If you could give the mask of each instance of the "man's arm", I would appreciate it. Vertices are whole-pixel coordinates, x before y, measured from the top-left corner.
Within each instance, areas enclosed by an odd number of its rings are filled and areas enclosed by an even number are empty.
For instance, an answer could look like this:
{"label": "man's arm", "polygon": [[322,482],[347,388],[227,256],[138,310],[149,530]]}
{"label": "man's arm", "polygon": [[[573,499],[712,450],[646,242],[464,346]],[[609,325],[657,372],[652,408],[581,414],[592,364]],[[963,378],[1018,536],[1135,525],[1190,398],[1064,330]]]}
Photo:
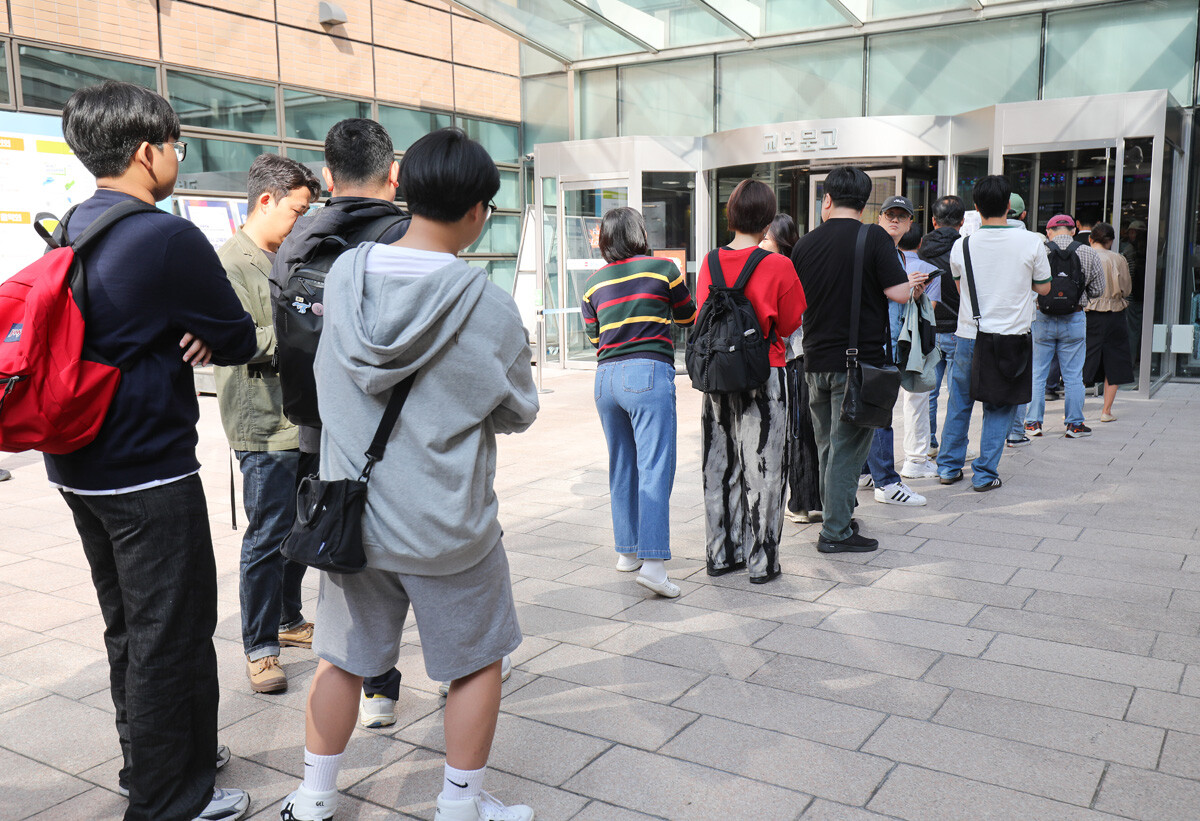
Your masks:
{"label": "man's arm", "polygon": [[203,342],[212,352],[212,363],[220,365],[246,364],[254,355],[256,346],[255,325],[236,295],[212,246],[198,229],[191,228],[181,231],[168,239],[164,249],[164,268],[170,278],[164,291],[168,294],[170,319],[173,325]]}
{"label": "man's arm", "polygon": [[1032,290],[1039,295],[1046,295],[1050,292],[1052,276],[1047,255],[1040,240],[1032,250]]}
{"label": "man's arm", "polygon": [[520,433],[527,429],[536,418],[539,408],[539,403],[536,386],[533,380],[530,349],[527,341],[518,350],[517,354],[507,371],[507,379],[509,386],[507,394],[492,412],[490,417],[497,433]]}
{"label": "man's arm", "polygon": [[243,308],[254,318],[256,313],[263,313],[264,308],[269,325],[262,325],[255,321],[256,350],[248,364],[257,364],[270,361],[275,350],[276,340],[270,305],[255,305],[256,299],[247,286],[245,279],[245,272],[240,264],[235,262],[225,266],[227,277],[232,288]]}

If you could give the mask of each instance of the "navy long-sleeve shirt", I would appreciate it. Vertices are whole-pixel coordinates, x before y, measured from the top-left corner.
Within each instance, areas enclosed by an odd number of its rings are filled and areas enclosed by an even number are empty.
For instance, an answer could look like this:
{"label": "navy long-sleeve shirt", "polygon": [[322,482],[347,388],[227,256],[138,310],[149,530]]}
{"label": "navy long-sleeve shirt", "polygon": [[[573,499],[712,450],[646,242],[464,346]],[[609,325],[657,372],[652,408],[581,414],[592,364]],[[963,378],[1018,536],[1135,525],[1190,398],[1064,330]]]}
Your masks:
{"label": "navy long-sleeve shirt", "polygon": [[[210,242],[193,223],[165,212],[133,214],[119,222],[83,254],[87,279],[86,342],[101,356],[122,368],[121,380],[98,435],[92,443],[70,454],[44,456],[50,482],[78,490],[114,490],[185,475],[198,470],[196,424],[200,415],[191,367],[183,361],[179,341],[186,331],[205,341],[212,350],[214,364],[239,365],[253,357],[256,343],[254,322],[242,307]],[[77,236],[107,208],[133,197],[103,188],[77,208],[67,226],[69,236]]]}

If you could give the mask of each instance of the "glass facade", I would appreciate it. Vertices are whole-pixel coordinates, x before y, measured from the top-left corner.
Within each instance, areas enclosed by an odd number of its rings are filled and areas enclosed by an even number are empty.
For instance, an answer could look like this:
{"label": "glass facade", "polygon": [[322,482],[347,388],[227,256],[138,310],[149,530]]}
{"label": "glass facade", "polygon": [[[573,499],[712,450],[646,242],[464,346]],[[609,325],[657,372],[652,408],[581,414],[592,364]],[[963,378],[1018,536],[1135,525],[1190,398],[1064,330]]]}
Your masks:
{"label": "glass facade", "polygon": [[7,69],[8,65],[8,50],[6,44],[0,43],[0,103],[7,104],[12,102]]}
{"label": "glass facade", "polygon": [[188,145],[186,158],[180,165],[177,189],[211,192],[235,192],[242,193],[246,191],[248,170],[254,159],[261,154],[278,152],[278,148],[272,145],[202,138],[190,136],[184,138]]}
{"label": "glass facade", "polygon": [[519,134],[519,128],[514,125],[474,119],[458,117],[457,123],[469,136],[482,144],[496,163],[517,163],[521,157]]}
{"label": "glass facade", "polygon": [[420,137],[429,132],[452,125],[453,117],[448,113],[424,111],[380,104],[378,108],[378,120],[387,130],[392,140],[395,150],[402,152]]}
{"label": "glass facade", "polygon": [[328,131],[335,123],[348,118],[370,118],[372,114],[370,102],[337,97],[314,92],[295,89],[284,89],[285,136],[294,139],[323,141]]}
{"label": "glass facade", "polygon": [[619,70],[619,125],[621,135],[693,136],[711,133],[714,129],[714,59],[707,57],[675,61],[625,66]]}
{"label": "glass facade", "polygon": [[863,62],[861,38],[834,42],[727,55],[718,59],[718,130],[800,119],[858,116],[861,112]]}
{"label": "glass facade", "polygon": [[523,153],[531,152],[535,144],[565,141],[569,138],[570,107],[568,101],[567,77],[564,73],[547,77],[532,78],[523,83],[522,89]]}
{"label": "glass facade", "polygon": [[578,102],[578,123],[577,134],[580,139],[593,139],[617,136],[617,69],[602,69],[579,73],[577,98]]}
{"label": "glass facade", "polygon": [[19,45],[21,102],[24,107],[52,109],[60,109],[75,90],[111,79],[124,81],[157,90],[156,70],[149,66],[63,51]]}
{"label": "glass facade", "polygon": [[868,115],[929,114],[953,114],[999,103],[1037,99],[1040,50],[1041,16],[1030,16],[991,22],[975,23],[870,37],[868,41]]}
{"label": "glass facade", "polygon": [[1074,11],[1048,13],[1046,17],[1045,73],[1043,98],[1053,98],[1166,88],[1178,102],[1187,105],[1193,101],[1193,78],[1196,64],[1198,4],[1193,0],[1152,0],[1148,2],[1119,3]]}
{"label": "glass facade", "polygon": [[215,129],[273,136],[277,134],[276,90],[274,86],[196,74],[168,69],[166,73],[168,97],[173,107],[179,115],[182,126]]}

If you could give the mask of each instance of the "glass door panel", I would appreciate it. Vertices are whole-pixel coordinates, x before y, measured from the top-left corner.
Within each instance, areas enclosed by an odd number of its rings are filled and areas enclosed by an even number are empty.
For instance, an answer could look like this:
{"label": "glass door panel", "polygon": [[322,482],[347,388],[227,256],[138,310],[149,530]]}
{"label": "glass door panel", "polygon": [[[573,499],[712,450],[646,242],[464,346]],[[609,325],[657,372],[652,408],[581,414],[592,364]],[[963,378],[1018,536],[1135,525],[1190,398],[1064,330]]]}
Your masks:
{"label": "glass door panel", "polygon": [[[862,214],[862,221],[867,224],[877,222],[883,202],[901,192],[901,169],[887,169],[875,170],[865,170],[872,181],[872,192]],[[810,176],[810,203],[809,230],[814,228],[821,223],[821,205],[824,195],[823,184],[827,174]]]}
{"label": "glass door panel", "polygon": [[[694,224],[695,174],[691,172],[645,172],[642,177],[642,209],[652,255],[669,258],[679,266],[689,290],[694,293],[696,276],[698,270],[694,242]],[[672,324],[671,329],[677,367],[683,367],[687,329]]]}
{"label": "glass door panel", "polygon": [[563,261],[563,274],[560,280],[561,308],[558,313],[562,335],[563,363],[595,364],[596,352],[584,333],[580,305],[588,277],[605,264],[599,249],[599,237],[601,218],[608,210],[629,205],[629,186],[626,180],[609,182],[563,183],[561,194]]}
{"label": "glass door panel", "polygon": [[1135,374],[1139,373],[1142,352],[1145,285],[1147,277],[1148,233],[1153,143],[1152,138],[1137,138],[1124,140],[1124,161],[1122,191],[1116,242],[1113,248],[1126,257],[1132,281],[1132,290],[1125,315],[1128,322]]}

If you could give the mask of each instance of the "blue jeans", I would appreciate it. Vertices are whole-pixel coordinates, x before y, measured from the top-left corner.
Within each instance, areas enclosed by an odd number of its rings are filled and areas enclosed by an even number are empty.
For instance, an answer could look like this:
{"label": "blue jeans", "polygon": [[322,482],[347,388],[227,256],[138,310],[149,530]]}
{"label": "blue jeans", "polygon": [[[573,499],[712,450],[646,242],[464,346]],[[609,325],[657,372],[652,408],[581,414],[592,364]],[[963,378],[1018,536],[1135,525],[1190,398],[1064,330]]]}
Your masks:
{"label": "blue jeans", "polygon": [[867,459],[867,468],[873,479],[876,488],[882,488],[901,481],[900,477],[895,468],[894,443],[894,435],[893,430],[890,426],[886,428],[879,428],[874,430]]}
{"label": "blue jeans", "polygon": [[1024,427],[1025,421],[1030,402],[1016,406],[1013,420],[1008,437],[1009,439],[1018,440],[1025,436],[1025,431]]}
{"label": "blue jeans", "polygon": [[278,632],[304,624],[301,608],[301,585],[307,566],[285,560],[280,551],[281,543],[292,527],[296,513],[296,491],[300,479],[317,468],[317,454],[303,454],[296,450],[280,451],[235,451],[243,477],[243,499],[248,521],[242,543],[240,570],[240,600],[244,651],[250,661],[279,654]]}
{"label": "blue jeans", "polygon": [[[939,477],[948,478],[961,472],[965,462],[968,432],[974,402],[970,397],[970,379],[975,340],[958,337],[948,390],[947,410],[941,444],[937,461]],[[979,457],[972,462],[974,486],[980,487],[998,477],[998,465],[1004,450],[1006,435],[1012,427],[1016,406],[981,403],[983,410],[983,421]]]}
{"label": "blue jeans", "polygon": [[1065,390],[1065,421],[1068,425],[1083,424],[1084,389],[1082,375],[1086,351],[1086,314],[1079,311],[1068,315],[1054,316],[1038,312],[1032,325],[1033,343],[1033,395],[1027,413],[1028,422],[1044,422],[1045,399],[1043,387],[1046,382],[1052,361],[1056,355],[1061,366]]}
{"label": "blue jeans", "polygon": [[952,365],[958,337],[953,333],[937,333],[936,338],[936,346],[943,354],[942,358],[935,367],[936,383],[929,397],[929,408],[931,443],[931,447],[937,447],[937,414],[938,398],[943,382],[943,378]]}
{"label": "blue jeans", "polygon": [[667,559],[671,557],[669,533],[669,502],[676,466],[676,399],[674,366],[654,359],[637,358],[599,364],[595,378],[594,397],[608,446],[610,501],[616,550],[620,553],[636,554],[641,559]]}
{"label": "blue jeans", "polygon": [[198,474],[168,484],[115,496],[85,496],[63,491],[62,495],[71,511],[90,569],[105,626],[104,637],[110,669],[110,687],[123,762],[117,782],[131,791],[125,821],[188,821],[198,816],[213,796],[217,739],[218,677],[213,638],[217,617],[216,572],[207,508]]}

